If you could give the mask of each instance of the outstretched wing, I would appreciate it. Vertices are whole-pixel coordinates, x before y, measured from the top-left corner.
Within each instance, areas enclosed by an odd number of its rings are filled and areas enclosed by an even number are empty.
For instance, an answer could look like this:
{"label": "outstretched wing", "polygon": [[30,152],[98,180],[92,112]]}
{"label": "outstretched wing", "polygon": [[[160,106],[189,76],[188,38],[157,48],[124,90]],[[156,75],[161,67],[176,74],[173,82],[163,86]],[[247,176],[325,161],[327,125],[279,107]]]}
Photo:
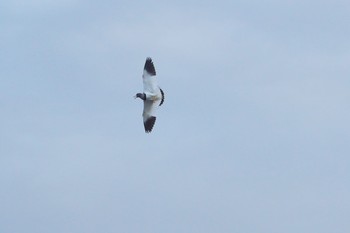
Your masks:
{"label": "outstretched wing", "polygon": [[159,89],[157,84],[155,67],[151,58],[147,58],[145,64],[143,74],[143,82],[144,92],[147,96],[151,96],[158,95],[159,93]]}
{"label": "outstretched wing", "polygon": [[144,100],[143,119],[145,131],[146,133],[150,133],[152,130],[156,120],[155,112],[161,101],[161,99],[157,99],[159,100]]}

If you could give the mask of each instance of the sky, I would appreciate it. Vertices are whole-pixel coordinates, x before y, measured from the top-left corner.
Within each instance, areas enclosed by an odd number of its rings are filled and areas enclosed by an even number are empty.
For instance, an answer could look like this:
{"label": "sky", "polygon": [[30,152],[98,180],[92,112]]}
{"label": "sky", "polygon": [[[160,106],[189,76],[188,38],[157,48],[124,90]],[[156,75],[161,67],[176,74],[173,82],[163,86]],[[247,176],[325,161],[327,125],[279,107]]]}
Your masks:
{"label": "sky", "polygon": [[[95,232],[160,233],[196,232],[245,233],[344,233],[350,231],[350,91],[350,27],[350,1],[289,0],[243,1],[161,1],[3,0],[0,4],[0,125],[0,233],[91,233]],[[151,134],[144,134],[142,118],[143,102],[132,97],[142,90],[142,72],[146,57],[152,57],[157,71],[158,82],[165,93],[165,103],[157,110],[157,121]]]}

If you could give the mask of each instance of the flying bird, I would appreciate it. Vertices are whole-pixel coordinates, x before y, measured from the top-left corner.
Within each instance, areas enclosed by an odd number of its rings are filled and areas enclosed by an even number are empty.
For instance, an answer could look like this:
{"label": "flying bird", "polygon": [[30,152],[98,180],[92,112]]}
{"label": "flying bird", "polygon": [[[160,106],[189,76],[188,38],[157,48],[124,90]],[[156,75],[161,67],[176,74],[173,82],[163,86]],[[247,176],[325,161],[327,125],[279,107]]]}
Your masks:
{"label": "flying bird", "polygon": [[164,93],[162,89],[158,86],[156,77],[156,73],[154,65],[152,59],[148,57],[145,63],[142,77],[143,81],[143,93],[138,93],[133,97],[142,99],[144,103],[143,114],[142,113],[143,118],[144,128],[146,133],[150,133],[152,130],[156,120],[155,112],[157,108],[163,104],[164,100]]}

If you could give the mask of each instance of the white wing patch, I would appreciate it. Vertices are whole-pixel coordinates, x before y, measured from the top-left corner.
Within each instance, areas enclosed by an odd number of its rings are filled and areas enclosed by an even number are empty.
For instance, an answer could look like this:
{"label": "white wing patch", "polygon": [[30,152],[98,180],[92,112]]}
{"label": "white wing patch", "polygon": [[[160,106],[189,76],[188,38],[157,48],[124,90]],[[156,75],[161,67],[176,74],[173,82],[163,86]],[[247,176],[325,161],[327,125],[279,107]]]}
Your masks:
{"label": "white wing patch", "polygon": [[155,98],[156,95],[158,95],[159,89],[158,91],[159,88],[157,83],[156,74],[155,68],[153,62],[151,58],[147,58],[145,64],[143,74],[143,82],[144,92],[146,95],[146,99],[148,95],[151,98]]}

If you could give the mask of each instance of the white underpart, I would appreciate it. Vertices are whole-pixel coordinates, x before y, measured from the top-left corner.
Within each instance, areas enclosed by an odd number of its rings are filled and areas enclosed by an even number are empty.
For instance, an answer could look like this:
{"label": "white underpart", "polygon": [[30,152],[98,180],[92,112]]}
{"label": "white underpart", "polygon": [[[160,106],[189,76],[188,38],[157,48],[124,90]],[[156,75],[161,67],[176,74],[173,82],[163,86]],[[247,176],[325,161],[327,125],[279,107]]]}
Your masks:
{"label": "white underpart", "polygon": [[156,77],[151,75],[145,70],[143,72],[143,82],[144,92],[146,95],[146,99],[144,102],[143,118],[145,122],[150,116],[155,116],[154,114],[161,101],[162,97],[160,89],[158,86],[157,82]]}

